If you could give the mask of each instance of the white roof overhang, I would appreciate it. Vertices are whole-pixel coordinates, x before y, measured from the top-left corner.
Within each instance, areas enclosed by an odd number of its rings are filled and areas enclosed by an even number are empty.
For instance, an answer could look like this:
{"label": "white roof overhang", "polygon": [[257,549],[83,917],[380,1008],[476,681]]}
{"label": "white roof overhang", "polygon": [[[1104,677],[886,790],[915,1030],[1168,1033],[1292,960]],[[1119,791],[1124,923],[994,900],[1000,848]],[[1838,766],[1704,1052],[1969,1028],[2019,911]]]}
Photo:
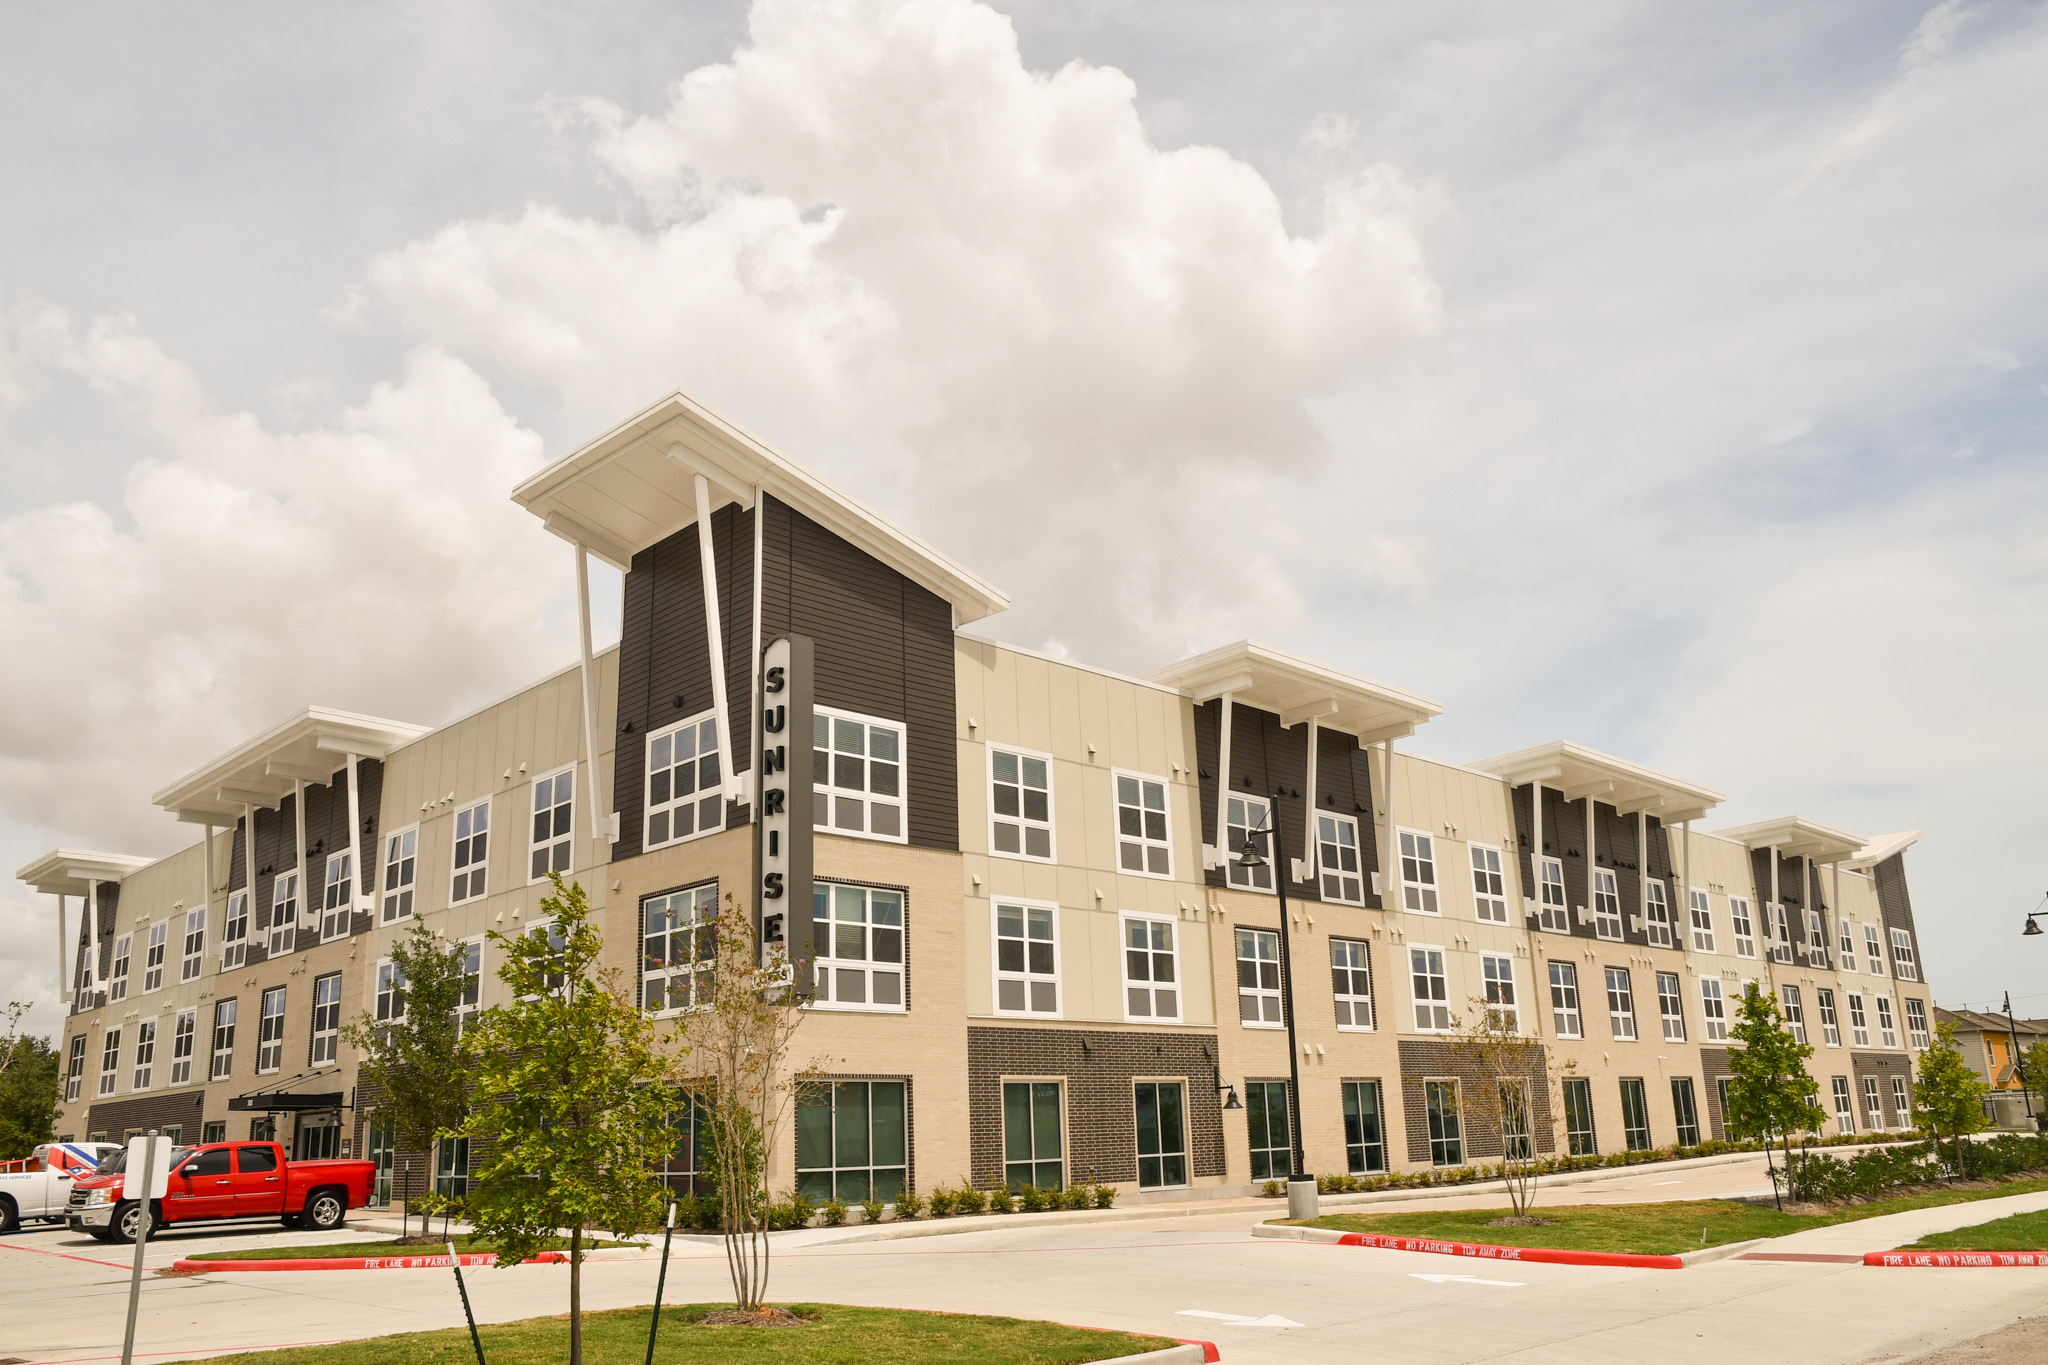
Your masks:
{"label": "white roof overhang", "polygon": [[697,521],[695,476],[705,476],[713,510],[732,502],[751,509],[757,486],[952,604],[957,625],[1007,610],[1008,599],[1001,591],[812,474],[687,395],[676,391],[620,426],[548,466],[513,490],[512,499],[541,519],[547,530],[625,571],[634,555]]}
{"label": "white roof overhang", "polygon": [[1698,818],[1726,799],[1720,791],[1569,742],[1557,741],[1466,765],[1500,777],[1512,786],[1535,782],[1560,790],[1568,801],[1591,797],[1626,814],[1643,813],[1656,815],[1665,825]]}
{"label": "white roof overhang", "polygon": [[155,859],[140,856],[60,848],[46,854],[18,870],[16,877],[39,893],[86,896],[90,882],[118,882],[131,873],[151,864]]}
{"label": "white roof overhang", "polygon": [[246,806],[272,808],[299,782],[324,786],[345,763],[347,754],[376,759],[428,732],[429,727],[311,706],[157,792],[152,801],[182,822],[231,826]]}
{"label": "white roof overhang", "polygon": [[1315,717],[1320,727],[1351,733],[1363,744],[1405,737],[1443,710],[1437,702],[1246,640],[1198,655],[1145,675],[1145,680],[1179,690],[1199,705],[1228,693],[1239,703],[1277,714],[1288,727]]}
{"label": "white roof overhang", "polygon": [[1711,832],[1718,837],[1741,843],[1752,849],[1774,847],[1783,855],[1809,858],[1817,862],[1833,863],[1846,861],[1866,846],[1866,838],[1796,816],[1789,816]]}
{"label": "white roof overhang", "polygon": [[1844,865],[1856,870],[1865,870],[1903,851],[1915,843],[1922,835],[1922,830],[1911,830],[1897,833],[1872,837],[1853,857],[1844,860]]}

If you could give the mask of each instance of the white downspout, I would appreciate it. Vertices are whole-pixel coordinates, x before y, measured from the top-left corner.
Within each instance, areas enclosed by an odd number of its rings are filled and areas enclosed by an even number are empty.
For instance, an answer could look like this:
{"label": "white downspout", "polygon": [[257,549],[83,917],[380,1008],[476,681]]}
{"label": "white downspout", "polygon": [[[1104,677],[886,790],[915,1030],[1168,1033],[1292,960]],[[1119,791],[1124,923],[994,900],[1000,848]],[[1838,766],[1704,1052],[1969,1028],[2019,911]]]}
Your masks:
{"label": "white downspout", "polygon": [[594,843],[604,840],[610,832],[602,807],[606,804],[599,769],[597,726],[596,680],[593,660],[591,610],[587,549],[580,542],[576,546],[576,558],[582,703],[584,715],[585,774],[589,789],[585,803],[589,811],[590,836]]}
{"label": "white downspout", "polygon": [[1214,816],[1214,824],[1218,858],[1216,866],[1227,868],[1232,852],[1227,846],[1226,817],[1232,735],[1233,694],[1225,691],[1220,699],[1219,755],[1217,769],[1217,787]]}
{"label": "white downspout", "polygon": [[719,746],[722,772],[721,787],[724,800],[738,800],[738,777],[733,760],[734,740],[730,722],[714,551],[709,485],[705,475],[694,474],[694,481],[704,600],[715,709],[720,737]]}
{"label": "white downspout", "polygon": [[60,995],[68,999],[67,1013],[75,1009],[76,999],[75,983],[71,980],[67,972],[68,953],[67,938],[67,896],[60,891],[56,894],[58,913],[58,983]]}

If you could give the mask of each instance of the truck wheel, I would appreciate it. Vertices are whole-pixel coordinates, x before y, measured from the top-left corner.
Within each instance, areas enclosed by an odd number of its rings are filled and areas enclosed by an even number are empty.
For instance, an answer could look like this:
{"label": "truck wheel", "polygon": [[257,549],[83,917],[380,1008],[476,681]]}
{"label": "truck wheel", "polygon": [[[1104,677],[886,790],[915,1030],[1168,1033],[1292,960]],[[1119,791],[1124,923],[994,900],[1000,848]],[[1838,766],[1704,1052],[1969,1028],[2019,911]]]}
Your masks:
{"label": "truck wheel", "polygon": [[309,1228],[322,1231],[332,1230],[342,1225],[347,1208],[342,1197],[333,1190],[322,1190],[317,1192],[308,1200],[304,1215],[304,1224]]}
{"label": "truck wheel", "polygon": [[20,1225],[19,1211],[11,1198],[0,1196],[0,1233],[10,1233],[16,1231]]}
{"label": "truck wheel", "polygon": [[[142,1220],[142,1210],[139,1203],[129,1203],[118,1206],[110,1228],[110,1240],[123,1244],[134,1244],[140,1231]],[[152,1218],[150,1231],[152,1238],[159,1229],[160,1219],[159,1215]]]}
{"label": "truck wheel", "polygon": [[287,1213],[281,1216],[280,1223],[287,1228],[297,1228],[303,1225],[302,1215],[296,1213]]}

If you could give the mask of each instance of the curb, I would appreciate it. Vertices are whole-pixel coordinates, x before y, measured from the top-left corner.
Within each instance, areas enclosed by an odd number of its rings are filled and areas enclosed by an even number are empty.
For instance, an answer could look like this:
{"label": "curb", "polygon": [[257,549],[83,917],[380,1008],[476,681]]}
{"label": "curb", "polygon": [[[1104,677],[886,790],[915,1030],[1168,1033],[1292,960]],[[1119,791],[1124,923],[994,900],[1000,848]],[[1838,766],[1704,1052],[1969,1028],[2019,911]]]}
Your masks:
{"label": "curb", "polygon": [[1178,1345],[1154,1351],[1099,1360],[1092,1365],[1138,1365],[1142,1362],[1148,1365],[1202,1365],[1206,1362],[1218,1362],[1221,1358],[1215,1344],[1204,1341],[1182,1340]]}
{"label": "curb", "polygon": [[1595,1252],[1473,1244],[1425,1238],[1392,1237],[1374,1234],[1342,1233],[1329,1229],[1291,1227],[1282,1229],[1263,1224],[1252,1229],[1252,1235],[1337,1245],[1446,1255],[1500,1261],[1628,1268],[1683,1269],[1686,1263],[1678,1256]]}
{"label": "curb", "polygon": [[2048,1251],[1914,1251],[1895,1250],[1864,1253],[1862,1261],[1865,1266],[1954,1268],[1973,1267],[2013,1267],[2017,1266],[2048,1267]]}
{"label": "curb", "polygon": [[[445,1269],[456,1263],[465,1266],[491,1266],[497,1263],[496,1253],[462,1253],[453,1259],[444,1253],[437,1255],[378,1257],[195,1260],[181,1258],[168,1268],[175,1273],[257,1272],[349,1270]],[[544,1252],[520,1263],[525,1265],[566,1263],[569,1258],[567,1252]],[[589,1252],[584,1259],[619,1259],[600,1252]],[[606,1249],[614,1252],[625,1249]]]}
{"label": "curb", "polygon": [[1758,1238],[1703,1248],[1698,1250],[1681,1253],[1678,1258],[1687,1268],[1740,1255],[1752,1249],[1776,1240],[1775,1238]]}

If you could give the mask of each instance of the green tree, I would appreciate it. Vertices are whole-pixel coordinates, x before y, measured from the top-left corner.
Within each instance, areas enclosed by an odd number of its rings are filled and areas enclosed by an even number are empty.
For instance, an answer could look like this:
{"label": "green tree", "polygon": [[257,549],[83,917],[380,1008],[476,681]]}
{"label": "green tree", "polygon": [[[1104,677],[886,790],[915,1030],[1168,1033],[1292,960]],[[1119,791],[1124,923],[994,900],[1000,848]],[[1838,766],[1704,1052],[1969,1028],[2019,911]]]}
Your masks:
{"label": "green tree", "polygon": [[2026,1087],[2033,1097],[2033,1112],[2038,1117],[2048,1112],[2048,1039],[2027,1046],[2021,1050],[2020,1059],[2026,1078]]}
{"label": "green tree", "polygon": [[[391,1129],[394,1145],[401,1150],[427,1153],[431,1163],[436,1138],[459,1127],[467,1108],[466,1066],[460,1043],[460,1012],[468,986],[460,949],[453,951],[424,924],[415,920],[409,935],[391,948],[398,979],[384,1020],[367,1011],[344,1027],[344,1036],[361,1057],[358,1085],[375,1096],[374,1118]],[[420,1201],[423,1238],[435,1202],[431,1196]]]}
{"label": "green tree", "polygon": [[[1826,1115],[1817,1102],[1818,1084],[1804,1066],[1813,1048],[1796,1040],[1784,1026],[1774,997],[1752,985],[1746,990],[1729,1038],[1740,1047],[1729,1050],[1728,1063],[1732,1077],[1725,1120],[1730,1136],[1761,1138],[1766,1145],[1767,1161],[1773,1140],[1783,1145],[1786,1183],[1792,1183],[1797,1198],[1797,1177],[1790,1146],[1792,1133],[1818,1131],[1826,1124]],[[1775,1199],[1782,1209],[1779,1172],[1774,1164],[1771,1169]]]}
{"label": "green tree", "polygon": [[1928,1134],[1932,1147],[1945,1135],[1953,1139],[1956,1173],[1967,1174],[1964,1136],[1984,1129],[1990,1122],[1984,1105],[1991,1088],[1964,1060],[1954,1040],[1953,1024],[1940,1023],[1934,1044],[1920,1055],[1912,1099],[1915,1124]]}
{"label": "green tree", "polygon": [[652,1021],[620,987],[617,972],[599,968],[603,942],[582,889],[551,874],[554,890],[539,906],[553,923],[516,935],[490,934],[507,955],[498,973],[514,1000],[484,1013],[462,1040],[473,1078],[474,1100],[460,1131],[492,1154],[472,1180],[468,1208],[473,1226],[497,1245],[500,1266],[525,1261],[564,1229],[570,1240],[570,1365],[582,1365],[581,1265],[585,1257],[584,1229],[596,1226],[627,1234],[657,1226],[665,1190],[651,1168],[672,1143],[673,1068]]}
{"label": "green tree", "polygon": [[[1500,1173],[1517,1217],[1530,1218],[1540,1172],[1536,1088],[1541,1087],[1550,1101],[1548,1113],[1561,1114],[1562,1074],[1576,1066],[1557,1067],[1539,1043],[1520,1034],[1516,1017],[1498,1005],[1474,997],[1465,1016],[1453,1019],[1454,1032],[1448,1040],[1454,1074],[1461,1078],[1460,1111],[1467,1132],[1497,1141],[1501,1152]],[[1420,1085],[1422,1072],[1412,1078]]]}
{"label": "green tree", "polygon": [[26,1157],[34,1147],[51,1140],[55,1117],[59,1107],[59,1060],[56,1048],[45,1038],[18,1034],[19,1022],[32,1005],[25,1002],[9,1002],[0,1012],[6,1030],[0,1036],[0,1161]]}

